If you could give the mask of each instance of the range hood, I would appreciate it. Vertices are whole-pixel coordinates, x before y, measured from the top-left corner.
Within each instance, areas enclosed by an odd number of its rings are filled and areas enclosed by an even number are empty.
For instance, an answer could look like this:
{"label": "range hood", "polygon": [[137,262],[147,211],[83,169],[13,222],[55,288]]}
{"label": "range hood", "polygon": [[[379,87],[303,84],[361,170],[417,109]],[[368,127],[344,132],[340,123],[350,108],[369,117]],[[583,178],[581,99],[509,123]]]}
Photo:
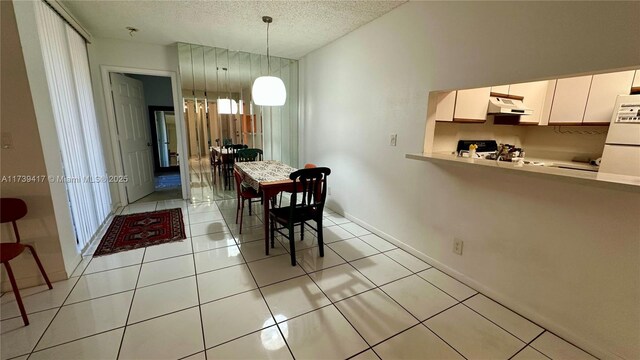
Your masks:
{"label": "range hood", "polygon": [[521,100],[509,98],[494,96],[490,96],[488,110],[488,114],[497,115],[529,115],[533,114],[533,110],[526,107]]}

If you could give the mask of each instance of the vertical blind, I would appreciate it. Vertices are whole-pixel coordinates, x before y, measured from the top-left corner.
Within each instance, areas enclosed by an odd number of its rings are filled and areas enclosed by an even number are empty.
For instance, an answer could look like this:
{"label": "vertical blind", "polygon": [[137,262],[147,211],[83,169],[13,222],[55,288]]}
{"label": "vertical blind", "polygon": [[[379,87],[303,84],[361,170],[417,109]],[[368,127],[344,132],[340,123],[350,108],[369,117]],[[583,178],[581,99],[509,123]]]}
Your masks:
{"label": "vertical blind", "polygon": [[92,95],[90,75],[86,44],[83,38],[49,7],[42,1],[35,2],[39,36],[54,116],[56,131],[58,136],[65,179],[55,179],[65,183],[79,250],[83,248],[92,238],[110,213],[111,201],[108,180]]}

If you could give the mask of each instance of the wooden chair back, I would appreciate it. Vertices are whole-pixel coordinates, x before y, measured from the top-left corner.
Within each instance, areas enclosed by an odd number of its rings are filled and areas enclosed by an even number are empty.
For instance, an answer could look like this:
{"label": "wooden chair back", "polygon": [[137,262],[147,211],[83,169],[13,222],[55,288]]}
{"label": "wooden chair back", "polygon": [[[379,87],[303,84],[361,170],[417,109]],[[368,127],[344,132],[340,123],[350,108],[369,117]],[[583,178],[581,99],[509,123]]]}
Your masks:
{"label": "wooden chair back", "polygon": [[237,156],[236,161],[240,162],[261,161],[263,160],[263,152],[261,149],[253,148],[244,148],[246,149],[241,149],[237,151]]}
{"label": "wooden chair back", "polygon": [[[290,179],[293,180],[293,190],[290,203],[290,219],[292,222],[297,212],[302,212],[315,217],[322,215],[327,193],[327,178],[331,171],[328,167],[315,167],[313,168],[307,168],[298,170],[290,174]],[[300,196],[300,201],[297,200]]]}

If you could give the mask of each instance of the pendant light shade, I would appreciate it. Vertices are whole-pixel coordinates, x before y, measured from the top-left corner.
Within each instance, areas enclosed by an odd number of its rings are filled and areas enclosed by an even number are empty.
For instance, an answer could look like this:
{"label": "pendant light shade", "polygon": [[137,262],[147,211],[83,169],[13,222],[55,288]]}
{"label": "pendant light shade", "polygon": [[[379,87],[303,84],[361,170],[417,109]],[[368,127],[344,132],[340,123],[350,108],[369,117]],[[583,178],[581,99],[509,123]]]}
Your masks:
{"label": "pendant light shade", "polygon": [[217,105],[218,113],[221,114],[236,114],[238,111],[238,105],[236,101],[232,99],[224,98],[226,99],[217,99]]}
{"label": "pendant light shade", "polygon": [[252,88],[252,95],[253,101],[256,105],[265,106],[283,106],[286,101],[286,89],[284,83],[281,79],[270,74],[269,38],[269,24],[274,20],[268,16],[263,16],[262,19],[267,25],[267,49],[268,75],[259,77],[254,81]]}
{"label": "pendant light shade", "polygon": [[255,104],[263,106],[281,106],[285,104],[286,98],[286,89],[284,83],[280,78],[272,76],[261,76],[255,80],[252,89],[252,97]]}

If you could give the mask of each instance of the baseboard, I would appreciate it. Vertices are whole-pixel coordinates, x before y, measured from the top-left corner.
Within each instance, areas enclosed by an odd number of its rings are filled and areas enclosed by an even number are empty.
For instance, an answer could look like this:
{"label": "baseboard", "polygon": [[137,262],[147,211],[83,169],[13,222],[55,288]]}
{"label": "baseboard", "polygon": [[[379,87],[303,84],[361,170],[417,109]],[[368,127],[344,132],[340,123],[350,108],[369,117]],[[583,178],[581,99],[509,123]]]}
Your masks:
{"label": "baseboard", "polygon": [[526,318],[553,333],[563,339],[579,347],[597,357],[603,359],[616,359],[623,360],[625,359],[616,354],[595,345],[590,341],[568,329],[528,307],[523,306],[513,299],[486,286],[427,255],[410,246],[391,235],[382,231],[354,216],[346,212],[341,214],[346,218],[388,241],[400,248],[428,263],[437,269],[442,271],[514,312]]}

